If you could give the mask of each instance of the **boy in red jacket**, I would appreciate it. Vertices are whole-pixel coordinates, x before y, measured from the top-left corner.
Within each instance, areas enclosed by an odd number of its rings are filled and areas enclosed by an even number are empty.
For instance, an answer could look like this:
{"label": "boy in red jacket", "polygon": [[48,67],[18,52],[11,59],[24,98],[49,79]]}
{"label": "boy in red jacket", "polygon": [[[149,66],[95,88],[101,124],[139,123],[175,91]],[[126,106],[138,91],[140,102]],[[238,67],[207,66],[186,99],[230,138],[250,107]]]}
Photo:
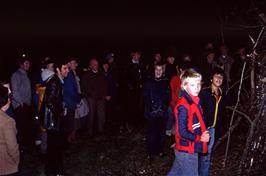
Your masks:
{"label": "boy in red jacket", "polygon": [[203,119],[202,114],[202,110],[200,106],[199,99],[198,95],[201,89],[201,82],[202,76],[197,72],[192,69],[187,69],[189,70],[185,70],[181,76],[181,95],[174,109],[174,112],[176,120],[176,133],[175,160],[173,164],[172,168],[168,174],[168,176],[173,176],[177,175],[182,176],[199,176],[198,165],[199,165],[198,158],[198,153],[207,153],[207,143],[210,137],[206,129]]}

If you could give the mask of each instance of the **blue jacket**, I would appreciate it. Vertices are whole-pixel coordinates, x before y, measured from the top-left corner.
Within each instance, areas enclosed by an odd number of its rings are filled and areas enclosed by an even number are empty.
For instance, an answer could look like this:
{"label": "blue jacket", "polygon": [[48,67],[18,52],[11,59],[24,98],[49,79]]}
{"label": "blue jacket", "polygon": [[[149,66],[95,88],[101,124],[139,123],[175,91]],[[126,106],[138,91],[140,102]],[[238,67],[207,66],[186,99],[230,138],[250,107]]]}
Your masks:
{"label": "blue jacket", "polygon": [[69,75],[64,79],[64,83],[63,94],[65,106],[68,110],[74,111],[75,110],[77,105],[80,101],[80,98],[77,85],[76,79],[73,71],[71,71],[67,74]]}
{"label": "blue jacket", "polygon": [[200,137],[203,132],[207,130],[206,129],[202,115],[202,111],[200,105],[195,103],[190,96],[186,91],[181,91],[181,95],[177,102],[177,104],[174,110],[174,112],[176,120],[176,150],[191,153],[206,153],[207,151],[207,143],[203,142],[200,141]]}

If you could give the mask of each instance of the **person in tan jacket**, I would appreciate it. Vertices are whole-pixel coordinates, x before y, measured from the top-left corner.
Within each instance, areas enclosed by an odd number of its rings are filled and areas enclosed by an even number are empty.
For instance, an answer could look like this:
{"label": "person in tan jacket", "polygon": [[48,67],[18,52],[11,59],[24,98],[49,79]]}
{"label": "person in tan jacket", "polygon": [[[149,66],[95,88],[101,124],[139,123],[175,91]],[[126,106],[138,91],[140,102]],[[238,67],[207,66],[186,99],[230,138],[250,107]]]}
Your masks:
{"label": "person in tan jacket", "polygon": [[14,119],[10,118],[5,112],[9,108],[10,104],[9,94],[7,88],[0,85],[0,138],[0,175],[13,175],[17,173],[18,171],[18,166],[20,158],[19,151],[19,149],[16,136],[17,131],[16,129],[16,125]]}

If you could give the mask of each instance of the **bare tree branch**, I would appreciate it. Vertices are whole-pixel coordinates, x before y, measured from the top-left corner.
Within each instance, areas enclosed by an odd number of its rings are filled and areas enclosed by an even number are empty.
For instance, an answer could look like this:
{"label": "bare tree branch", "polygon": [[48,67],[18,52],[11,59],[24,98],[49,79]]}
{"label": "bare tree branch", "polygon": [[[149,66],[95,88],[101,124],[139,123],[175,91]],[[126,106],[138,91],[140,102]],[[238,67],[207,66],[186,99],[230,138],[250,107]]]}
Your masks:
{"label": "bare tree branch", "polygon": [[[232,133],[239,124],[243,116],[244,117],[245,117],[252,126],[253,123],[250,117],[243,112],[239,111],[240,110],[235,110],[235,112],[239,114],[240,115],[241,115],[235,122],[233,126],[231,126],[227,132],[220,138],[218,140],[215,145],[213,150],[216,150],[223,141],[228,137],[229,133]],[[227,106],[226,109],[233,110],[234,110],[234,108],[229,106]]]}
{"label": "bare tree branch", "polygon": [[[246,60],[243,65],[241,76],[239,87],[238,92],[237,101],[234,107],[234,109],[231,117],[230,126],[229,128],[231,128],[233,124],[235,112],[236,112],[236,109],[239,103],[240,99],[241,90],[243,81],[244,74],[246,65]],[[231,135],[231,133],[228,134],[228,138],[227,142],[225,155],[224,162],[224,168],[226,165],[227,159],[229,147]]]}
{"label": "bare tree branch", "polygon": [[[246,118],[251,125],[253,124],[253,122],[250,117],[243,112],[239,111],[240,110],[235,110],[235,112],[241,115]],[[234,110],[235,109],[229,106],[225,107],[230,110]]]}

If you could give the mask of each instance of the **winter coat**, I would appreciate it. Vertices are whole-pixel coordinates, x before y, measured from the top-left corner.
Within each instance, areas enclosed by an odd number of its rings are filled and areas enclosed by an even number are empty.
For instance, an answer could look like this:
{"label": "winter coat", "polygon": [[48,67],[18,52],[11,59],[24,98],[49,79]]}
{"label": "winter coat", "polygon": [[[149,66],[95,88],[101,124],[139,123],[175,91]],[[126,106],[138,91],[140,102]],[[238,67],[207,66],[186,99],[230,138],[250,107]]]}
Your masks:
{"label": "winter coat", "polygon": [[206,131],[206,129],[202,115],[202,111],[200,105],[193,101],[189,94],[185,91],[181,91],[181,95],[177,102],[177,104],[175,108],[174,109],[174,113],[176,120],[176,137],[175,135],[176,141],[176,147],[175,145],[176,150],[184,152],[193,153],[207,153],[207,143],[205,142],[201,142],[200,140],[202,133]]}
{"label": "winter coat", "polygon": [[17,131],[16,129],[16,125],[14,119],[10,118],[6,113],[1,110],[0,111],[0,175],[6,175],[18,172],[18,166],[20,158],[19,151],[19,149],[16,136]]}
{"label": "winter coat", "polygon": [[199,95],[201,100],[201,104],[204,114],[206,127],[211,127],[215,128],[218,124],[218,127],[221,123],[223,116],[224,118],[225,113],[226,99],[225,95],[222,90],[220,90],[220,94],[221,94],[218,100],[216,102],[216,97],[213,92],[211,87],[207,87],[207,88],[202,89]]}
{"label": "winter coat", "polygon": [[137,91],[143,86],[144,74],[144,68],[141,62],[139,63],[133,63],[131,60],[130,62],[126,68],[126,73],[125,71],[127,89],[130,91]]}
{"label": "winter coat", "polygon": [[145,117],[148,118],[152,118],[157,116],[160,117],[167,118],[167,109],[169,104],[170,98],[170,93],[168,83],[169,82],[165,79],[150,79],[145,82],[143,92],[145,108]]}
{"label": "winter coat", "polygon": [[70,71],[67,76],[68,77],[64,78],[64,86],[63,93],[65,106],[68,110],[73,111],[75,111],[76,108],[78,103],[80,102],[80,97],[77,83],[75,75],[73,71]]}
{"label": "winter coat", "polygon": [[57,74],[55,74],[46,84],[45,94],[44,101],[45,110],[44,115],[44,126],[46,129],[58,131],[62,131],[64,127],[63,126],[64,105],[63,102],[63,83],[61,79],[59,78]]}
{"label": "winter coat", "polygon": [[87,99],[91,98],[95,100],[99,100],[104,99],[107,94],[108,89],[107,86],[107,81],[106,81],[104,73],[99,71],[99,72],[96,73],[91,70],[88,70],[83,76],[81,80],[81,91],[85,96]]}
{"label": "winter coat", "polygon": [[170,105],[173,110],[175,106],[179,96],[181,87],[180,77],[178,75],[174,75],[176,76],[173,76],[170,82],[171,94],[171,100]]}

